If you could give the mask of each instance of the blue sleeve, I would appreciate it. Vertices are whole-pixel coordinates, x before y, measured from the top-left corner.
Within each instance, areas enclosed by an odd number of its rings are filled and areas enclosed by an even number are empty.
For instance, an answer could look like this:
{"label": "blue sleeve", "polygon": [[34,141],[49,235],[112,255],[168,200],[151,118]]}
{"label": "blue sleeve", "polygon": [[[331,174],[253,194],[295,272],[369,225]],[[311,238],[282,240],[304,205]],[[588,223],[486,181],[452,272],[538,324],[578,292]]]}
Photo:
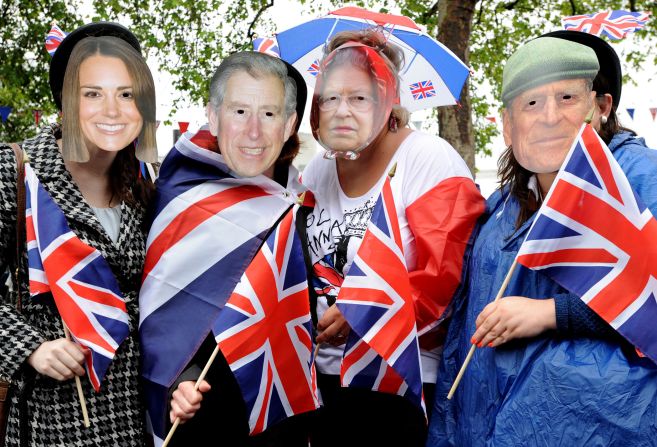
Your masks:
{"label": "blue sleeve", "polygon": [[620,335],[605,321],[590,308],[577,296],[573,294],[559,294],[555,296],[555,305],[557,328],[557,333],[566,338],[573,338],[584,337],[611,340],[617,340]]}

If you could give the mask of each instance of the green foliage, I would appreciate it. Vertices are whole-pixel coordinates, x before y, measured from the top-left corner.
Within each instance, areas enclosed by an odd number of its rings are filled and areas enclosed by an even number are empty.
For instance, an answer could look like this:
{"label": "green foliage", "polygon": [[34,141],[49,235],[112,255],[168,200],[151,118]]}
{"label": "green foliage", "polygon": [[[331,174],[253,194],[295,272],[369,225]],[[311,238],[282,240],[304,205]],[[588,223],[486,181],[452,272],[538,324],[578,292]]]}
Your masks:
{"label": "green foliage", "polygon": [[43,119],[47,121],[56,119],[56,109],[52,100],[48,80],[48,72],[50,57],[44,47],[45,37],[51,27],[51,22],[56,19],[62,28],[74,28],[82,23],[76,12],[79,8],[79,1],[66,1],[44,0],[37,2],[2,0],[0,4],[0,62],[0,105],[13,107],[6,123],[0,125],[0,141],[19,141],[36,133],[33,111],[37,109],[43,111]]}
{"label": "green foliage", "polygon": [[[633,34],[630,38],[636,42],[626,56],[627,62],[635,69],[639,69],[645,62],[651,60],[657,64],[657,22],[654,18],[657,14],[657,1],[638,1],[602,0],[588,1],[566,0],[479,0],[474,12],[470,40],[470,57],[468,62],[474,72],[469,81],[474,116],[476,151],[489,154],[491,141],[499,132],[485,120],[486,116],[500,116],[501,105],[498,99],[500,95],[503,68],[506,61],[519,45],[546,32],[562,29],[561,18],[565,16],[620,9],[631,10],[631,3],[635,3],[636,11],[650,11],[653,18],[643,30]],[[419,0],[407,0],[400,4],[402,12],[425,26],[431,35],[436,35],[437,14],[429,14],[434,6],[433,1]],[[625,80],[631,82],[633,73],[626,73]]]}
{"label": "green foliage", "polygon": [[201,103],[205,101],[208,79],[223,56],[242,47],[244,43],[240,36],[245,32],[247,24],[247,10],[251,9],[253,3],[240,0],[228,3],[217,0],[167,0],[155,2],[144,0],[94,0],[95,20],[110,20],[119,22],[129,27],[141,41],[147,56],[153,56],[158,63],[160,71],[170,74],[173,89],[180,94],[174,101],[174,109],[182,103]]}
{"label": "green foliage", "polygon": [[[31,110],[40,108],[51,121],[56,115],[47,80],[49,57],[43,47],[43,41],[52,20],[58,20],[62,29],[70,30],[89,20],[115,20],[127,26],[138,36],[149,59],[156,61],[161,72],[168,74],[172,88],[178,95],[174,102],[174,110],[184,104],[201,104],[205,102],[209,77],[223,56],[237,50],[248,48],[251,40],[248,34],[251,25],[263,35],[270,35],[277,29],[266,13],[258,16],[274,0],[93,0],[91,17],[81,17],[81,6],[90,4],[88,0],[56,1],[0,0],[0,28],[3,42],[0,51],[0,104],[15,108],[7,123],[0,127],[0,140],[17,140],[31,134],[36,130]],[[631,1],[609,0],[479,0],[474,9],[471,36],[462,36],[470,42],[469,64],[475,73],[469,80],[477,151],[489,152],[491,139],[497,134],[496,127],[489,124],[484,117],[492,115],[499,116],[499,93],[504,62],[518,45],[545,32],[561,28],[561,16],[615,9],[630,9],[632,4],[640,11],[651,11],[653,19],[643,31],[634,34],[631,38],[638,42],[625,56],[632,67],[638,68],[648,61],[657,62],[655,39],[657,35],[657,2],[642,0]],[[430,35],[437,35],[438,5],[437,0],[367,1],[349,3],[384,12],[401,12],[427,28]],[[343,2],[328,0],[318,1],[299,0],[306,10],[314,14],[344,6]]]}
{"label": "green foliage", "polygon": [[[495,101],[491,103],[493,111],[482,106],[478,118],[495,113],[495,109],[501,107],[499,101],[504,63],[519,45],[546,32],[562,29],[561,17],[578,14],[588,14],[605,10],[630,9],[630,1],[573,1],[553,0],[483,1],[479,2],[479,8],[476,12],[471,39],[471,65],[475,71],[475,78],[485,78],[493,87]],[[645,58],[655,57],[655,41],[657,37],[656,25],[653,20],[641,31],[633,34],[630,38],[639,41],[651,41],[651,45],[639,44],[632,45],[633,49],[626,55],[633,68],[638,69]],[[648,1],[636,1],[637,11],[652,11],[653,17],[657,11],[657,3]],[[477,151],[490,147],[490,139],[479,135],[482,130],[480,126],[477,130]],[[631,78],[631,73],[626,77]]]}

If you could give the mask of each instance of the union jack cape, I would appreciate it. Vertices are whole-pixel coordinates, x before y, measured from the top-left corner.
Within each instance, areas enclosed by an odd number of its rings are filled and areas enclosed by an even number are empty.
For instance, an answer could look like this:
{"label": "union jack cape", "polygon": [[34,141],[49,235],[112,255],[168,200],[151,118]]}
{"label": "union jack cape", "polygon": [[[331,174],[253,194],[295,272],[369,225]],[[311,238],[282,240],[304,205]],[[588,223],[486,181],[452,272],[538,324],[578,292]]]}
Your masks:
{"label": "union jack cape", "polygon": [[81,241],[70,229],[63,213],[41,184],[27,161],[25,167],[26,201],[26,229],[30,295],[37,300],[39,295],[51,292],[60,316],[76,342],[89,349],[85,362],[88,378],[95,391],[99,391],[104,376],[118,348],[129,334],[128,316],[124,299],[110,267],[99,251]]}
{"label": "union jack cape", "polygon": [[632,188],[627,178],[608,148],[590,125],[584,125],[563,164],[518,253],[518,262],[526,267],[542,271],[564,287],[579,296],[592,309],[647,356],[657,363],[657,237],[657,221]]}
{"label": "union jack cape", "polygon": [[615,40],[624,38],[628,34],[642,29],[650,18],[649,13],[633,12],[622,10],[614,10],[585,15],[577,15],[562,18],[563,27],[567,30],[584,32],[598,36],[604,35]]}
{"label": "union jack cape", "polygon": [[218,344],[241,388],[247,407],[251,434],[260,433],[273,423],[293,415],[314,410],[319,406],[313,359],[312,327],[307,279],[302,243],[295,229],[297,205],[290,209],[265,242],[245,272],[215,324],[213,330]]}
{"label": "union jack cape", "polygon": [[245,270],[263,242],[270,229],[296,200],[295,184],[286,188],[263,176],[251,178],[235,178],[216,149],[216,140],[205,127],[195,134],[188,132],[181,136],[164,161],[158,177],[152,224],[147,241],[147,252],[140,296],[140,334],[143,368],[149,411],[149,421],[157,440],[164,437],[168,390],[186,366],[210,331]]}
{"label": "union jack cape", "polygon": [[386,178],[381,192],[374,207],[366,232],[338,295],[336,304],[351,327],[341,367],[342,386],[362,387],[405,396],[418,406],[424,408],[422,393],[422,377],[416,318],[409,277],[403,253],[401,236],[389,178]]}

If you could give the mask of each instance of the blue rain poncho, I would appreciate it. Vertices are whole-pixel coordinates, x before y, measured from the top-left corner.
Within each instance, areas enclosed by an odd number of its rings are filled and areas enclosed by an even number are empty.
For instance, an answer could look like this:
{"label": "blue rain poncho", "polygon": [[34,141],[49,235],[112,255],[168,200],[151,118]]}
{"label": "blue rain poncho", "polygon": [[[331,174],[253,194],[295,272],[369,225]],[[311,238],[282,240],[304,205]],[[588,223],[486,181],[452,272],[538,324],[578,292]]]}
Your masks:
{"label": "blue rain poncho", "polygon": [[[464,286],[457,298],[440,367],[433,414],[430,421],[428,446],[614,446],[618,445],[647,446],[657,445],[657,366],[649,359],[639,357],[630,344],[619,338],[573,338],[557,332],[549,332],[535,338],[514,340],[496,348],[478,348],[453,399],[448,401],[446,396],[469,350],[477,316],[496,295],[532,223],[532,217],[515,232],[515,223],[519,208],[516,199],[498,190],[488,200],[486,213],[481,222],[478,235],[468,260]],[[636,192],[657,217],[657,152],[647,148],[643,140],[623,131],[614,136],[609,146]],[[567,291],[543,274],[518,265],[504,296],[516,295],[534,298],[548,298],[567,295]]]}

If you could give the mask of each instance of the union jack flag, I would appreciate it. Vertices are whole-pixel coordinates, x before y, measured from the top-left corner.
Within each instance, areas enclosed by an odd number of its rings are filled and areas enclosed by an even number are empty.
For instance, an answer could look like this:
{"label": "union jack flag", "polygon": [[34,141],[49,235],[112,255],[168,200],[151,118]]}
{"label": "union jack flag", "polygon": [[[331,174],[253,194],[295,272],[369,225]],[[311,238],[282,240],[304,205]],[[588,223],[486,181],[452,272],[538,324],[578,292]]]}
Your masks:
{"label": "union jack flag", "polygon": [[316,77],[319,73],[320,68],[319,67],[319,60],[315,59],[307,69],[308,73],[314,77]]}
{"label": "union jack flag", "polygon": [[85,362],[89,379],[96,392],[100,389],[102,380],[119,346],[129,334],[128,317],[125,303],[116,280],[109,266],[98,250],[84,243],[71,231],[61,210],[40,183],[32,168],[26,162],[25,169],[26,197],[26,227],[30,292],[32,296],[51,292],[61,317],[76,342],[89,349]]}
{"label": "union jack flag", "polygon": [[352,329],[346,345],[341,370],[342,386],[358,386],[406,396],[418,406],[423,407],[421,367],[416,325],[416,317],[409,278],[403,253],[401,235],[389,179],[386,179],[381,193],[374,207],[368,227],[360,246],[341,288],[336,303]]}
{"label": "union jack flag", "polygon": [[418,100],[435,96],[436,92],[431,80],[428,80],[415,83],[409,85],[409,88],[414,99]]}
{"label": "union jack flag", "polygon": [[648,357],[657,362],[657,287],[657,221],[633,190],[627,178],[607,147],[590,125],[584,125],[554,182],[518,254],[518,262],[529,268],[542,270],[562,286],[581,297],[583,301]]}
{"label": "union jack flag", "polygon": [[267,37],[269,38],[258,38],[254,39],[253,43],[253,47],[254,51],[260,52],[276,57],[280,58],[280,51],[275,38]]}
{"label": "union jack flag", "polygon": [[314,274],[312,278],[312,284],[317,295],[318,296],[322,296],[334,294],[336,287],[341,287],[344,278],[336,270],[331,259],[332,255],[327,255],[322,259],[321,259],[313,265]]}
{"label": "union jack flag", "polygon": [[157,192],[154,203],[154,218],[147,241],[147,251],[140,295],[140,332],[143,372],[148,392],[149,418],[156,436],[164,437],[167,391],[188,364],[198,347],[207,336],[247,267],[255,255],[270,229],[296,199],[283,186],[263,176],[235,179],[216,149],[216,140],[204,125],[196,134],[189,132],[182,135],[163,162],[157,182]]}
{"label": "union jack flag", "polygon": [[612,39],[621,39],[631,32],[637,31],[643,28],[650,17],[649,13],[633,12],[622,10],[614,10],[585,15],[578,15],[561,18],[563,25],[566,30],[579,31],[584,32],[598,36],[605,35]]}
{"label": "union jack flag", "polygon": [[67,33],[61,30],[57,25],[53,25],[51,29],[48,33],[45,40],[45,47],[50,56],[52,57],[63,39],[67,36]]}
{"label": "union jack flag", "polygon": [[295,207],[289,211],[273,233],[268,238],[245,272],[215,324],[213,329],[217,343],[228,362],[242,390],[249,414],[249,423],[252,434],[260,433],[273,423],[293,415],[314,410],[319,406],[312,359],[313,343],[307,279],[301,242],[295,230]]}

